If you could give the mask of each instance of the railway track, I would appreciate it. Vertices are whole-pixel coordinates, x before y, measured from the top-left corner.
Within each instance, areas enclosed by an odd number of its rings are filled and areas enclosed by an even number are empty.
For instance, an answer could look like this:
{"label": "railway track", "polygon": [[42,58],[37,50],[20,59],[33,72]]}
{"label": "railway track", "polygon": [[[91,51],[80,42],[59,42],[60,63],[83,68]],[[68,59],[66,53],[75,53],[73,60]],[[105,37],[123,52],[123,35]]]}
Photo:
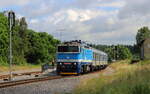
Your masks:
{"label": "railway track", "polygon": [[48,77],[44,77],[38,78],[28,79],[15,81],[6,82],[0,83],[0,88],[4,88],[18,85],[30,83],[43,81],[57,79],[63,78],[66,76],[50,76]]}
{"label": "railway track", "polygon": [[4,79],[9,77],[9,75],[2,75],[1,74],[0,79]]}
{"label": "railway track", "polygon": [[[12,77],[17,76],[30,75],[34,75],[42,73],[41,71],[37,71],[35,72],[31,72],[19,73],[15,73],[11,74],[14,76]],[[0,79],[5,79],[9,78],[10,75],[8,74],[4,75],[0,75]]]}
{"label": "railway track", "polygon": [[[51,76],[36,78],[28,79],[13,81],[0,83],[0,88],[4,88],[13,86],[25,84],[30,83],[43,81],[50,80],[59,79],[64,78],[75,77],[79,77],[77,76],[70,75],[68,76]],[[98,70],[96,71],[92,71],[94,72],[86,73],[78,76],[93,74],[98,73],[104,71],[102,70]],[[27,76],[29,73],[25,73]],[[32,72],[34,73],[32,74],[36,73],[37,72]],[[31,73],[32,73],[31,71],[30,74]]]}

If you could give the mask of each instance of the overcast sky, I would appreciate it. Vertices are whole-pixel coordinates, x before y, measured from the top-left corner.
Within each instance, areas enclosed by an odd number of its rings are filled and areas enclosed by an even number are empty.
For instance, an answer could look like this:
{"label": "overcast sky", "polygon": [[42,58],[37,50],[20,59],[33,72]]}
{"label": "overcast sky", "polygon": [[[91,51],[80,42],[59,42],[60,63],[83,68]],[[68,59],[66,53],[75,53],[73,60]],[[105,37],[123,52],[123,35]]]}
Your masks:
{"label": "overcast sky", "polygon": [[99,44],[134,44],[135,42],[135,36],[137,32],[137,30],[143,26],[150,26],[150,0],[0,0],[0,11],[11,10],[15,11],[17,16],[20,17],[25,16],[30,28],[35,30],[38,32],[47,32],[55,37],[64,41],[67,40],[80,39],[85,41],[92,42]]}

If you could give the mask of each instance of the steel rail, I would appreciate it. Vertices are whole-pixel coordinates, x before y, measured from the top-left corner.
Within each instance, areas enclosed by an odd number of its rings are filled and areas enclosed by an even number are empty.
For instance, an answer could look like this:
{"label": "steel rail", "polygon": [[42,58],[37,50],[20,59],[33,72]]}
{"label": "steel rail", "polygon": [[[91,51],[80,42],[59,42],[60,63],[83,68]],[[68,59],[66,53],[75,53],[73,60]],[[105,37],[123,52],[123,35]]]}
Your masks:
{"label": "steel rail", "polygon": [[43,81],[56,79],[60,79],[66,77],[64,76],[50,76],[48,77],[34,78],[30,79],[26,79],[22,80],[12,81],[0,83],[0,88],[4,88],[13,86],[25,84],[30,83]]}
{"label": "steel rail", "polygon": [[[36,78],[28,79],[13,81],[12,81],[0,83],[0,88],[4,88],[14,86],[25,84],[29,83],[38,82],[50,80],[59,79],[64,78],[77,77],[82,76],[82,73],[81,75],[77,76],[72,75],[64,76],[49,76]],[[99,73],[104,71],[104,69],[95,71],[91,72],[88,72],[84,74],[83,75],[87,75],[92,74]]]}
{"label": "steel rail", "polygon": [[[33,71],[35,72],[31,72],[19,73],[13,73],[12,76],[21,76],[26,75],[39,74],[43,72],[40,71]],[[8,74],[4,75],[0,75],[0,79],[4,79],[9,78],[10,75]]]}

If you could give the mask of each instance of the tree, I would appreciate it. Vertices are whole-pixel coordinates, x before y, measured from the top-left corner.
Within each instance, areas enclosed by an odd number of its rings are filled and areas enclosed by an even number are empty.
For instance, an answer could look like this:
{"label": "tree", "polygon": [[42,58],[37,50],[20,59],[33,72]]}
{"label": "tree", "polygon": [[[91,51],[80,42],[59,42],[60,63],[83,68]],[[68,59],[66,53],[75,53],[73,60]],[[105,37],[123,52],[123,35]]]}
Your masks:
{"label": "tree", "polygon": [[141,44],[145,39],[150,37],[150,31],[148,27],[143,27],[139,29],[136,36],[137,45],[140,46]]}
{"label": "tree", "polygon": [[[22,64],[30,63],[31,64],[38,64],[51,62],[54,57],[56,52],[56,47],[57,45],[60,41],[56,39],[53,38],[53,36],[47,33],[43,32],[35,32],[34,30],[28,29],[28,25],[24,17],[19,20],[19,19],[16,20],[16,24],[13,30],[12,38],[13,48],[13,64],[19,65]],[[9,48],[8,50],[9,44],[9,34],[7,22],[7,17],[2,13],[0,13],[0,65],[5,64],[7,64],[8,58],[8,54]]]}
{"label": "tree", "polygon": [[8,49],[9,40],[8,37],[9,36],[8,33],[7,22],[8,24],[7,19],[4,15],[5,14],[0,13],[0,64],[6,64],[7,63]]}
{"label": "tree", "polygon": [[118,45],[117,48],[118,46],[118,51],[117,52],[118,58],[116,59],[120,60],[131,59],[132,57],[132,55],[129,49],[126,47],[122,45]]}
{"label": "tree", "polygon": [[131,59],[132,58],[132,54],[130,50],[124,45],[110,45],[112,46],[104,45],[95,45],[95,49],[96,48],[105,52],[108,54],[108,58],[110,61],[114,59],[114,60],[118,60]]}
{"label": "tree", "polygon": [[28,30],[29,46],[30,44],[29,49],[28,53],[27,51],[25,58],[26,56],[27,61],[33,64],[36,64],[47,63],[51,61],[52,61],[52,58],[53,60],[56,52],[56,45],[60,42],[52,37],[54,36],[52,36],[45,32],[33,32],[32,30]]}
{"label": "tree", "polygon": [[28,43],[27,30],[28,27],[25,17],[23,17],[20,19],[19,26],[19,35],[21,39],[20,45],[21,53],[23,56],[28,50]]}

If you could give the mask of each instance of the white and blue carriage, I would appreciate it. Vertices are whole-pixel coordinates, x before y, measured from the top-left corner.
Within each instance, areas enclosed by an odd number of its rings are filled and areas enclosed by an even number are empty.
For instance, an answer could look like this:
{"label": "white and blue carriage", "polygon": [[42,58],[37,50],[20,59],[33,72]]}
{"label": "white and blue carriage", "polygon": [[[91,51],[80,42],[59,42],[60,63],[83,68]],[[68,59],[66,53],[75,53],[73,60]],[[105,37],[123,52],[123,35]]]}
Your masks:
{"label": "white and blue carriage", "polygon": [[73,74],[77,75],[81,73],[84,73],[89,72],[95,70],[101,69],[106,67],[107,65],[108,58],[107,54],[101,51],[95,49],[89,46],[83,42],[82,43],[79,39],[79,41],[75,40],[77,41],[64,42],[64,43],[59,45],[57,51],[56,59],[57,61],[57,73],[62,75]]}

